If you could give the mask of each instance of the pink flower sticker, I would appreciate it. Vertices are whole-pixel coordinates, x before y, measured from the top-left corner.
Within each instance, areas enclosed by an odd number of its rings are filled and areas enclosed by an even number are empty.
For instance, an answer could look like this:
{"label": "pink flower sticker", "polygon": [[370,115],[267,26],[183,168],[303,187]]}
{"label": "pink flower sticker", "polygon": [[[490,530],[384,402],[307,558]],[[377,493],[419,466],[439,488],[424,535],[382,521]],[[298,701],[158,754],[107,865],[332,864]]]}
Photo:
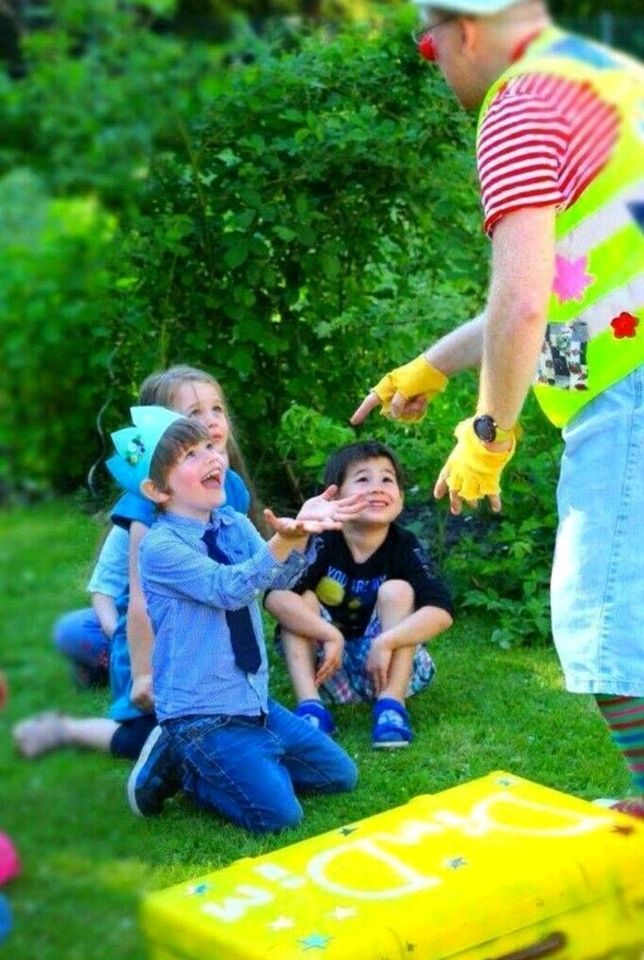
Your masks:
{"label": "pink flower sticker", "polygon": [[595,281],[595,277],[587,273],[588,259],[585,255],[576,260],[571,260],[556,254],[555,263],[555,277],[553,285],[553,291],[562,303],[571,300],[581,300],[587,288]]}
{"label": "pink flower sticker", "polygon": [[639,319],[628,312],[622,312],[619,316],[615,317],[610,324],[613,328],[615,338],[619,339],[636,337],[636,328],[639,323]]}

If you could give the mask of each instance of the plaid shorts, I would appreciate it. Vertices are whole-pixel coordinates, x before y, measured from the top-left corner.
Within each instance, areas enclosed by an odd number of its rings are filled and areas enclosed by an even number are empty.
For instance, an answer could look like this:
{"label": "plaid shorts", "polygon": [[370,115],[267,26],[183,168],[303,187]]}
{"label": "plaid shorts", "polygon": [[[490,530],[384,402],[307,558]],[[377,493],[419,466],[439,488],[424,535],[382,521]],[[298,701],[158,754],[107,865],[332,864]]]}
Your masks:
{"label": "plaid shorts", "polygon": [[[343,666],[319,689],[324,700],[336,703],[346,703],[372,701],[376,700],[376,690],[365,668],[367,659],[373,642],[383,631],[375,609],[362,637],[345,641]],[[435,666],[425,647],[420,643],[416,648],[413,662],[412,671],[406,695],[408,697],[424,689],[431,683],[435,673]],[[321,616],[330,623],[332,619],[328,611],[321,605]],[[322,661],[324,645],[318,644],[317,661]]]}

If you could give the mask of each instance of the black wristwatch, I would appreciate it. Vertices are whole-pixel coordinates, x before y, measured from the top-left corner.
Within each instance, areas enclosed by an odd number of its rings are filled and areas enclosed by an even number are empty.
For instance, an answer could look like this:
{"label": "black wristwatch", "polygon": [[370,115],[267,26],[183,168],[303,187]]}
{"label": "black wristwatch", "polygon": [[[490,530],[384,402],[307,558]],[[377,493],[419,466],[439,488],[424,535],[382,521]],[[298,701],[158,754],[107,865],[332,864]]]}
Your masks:
{"label": "black wristwatch", "polygon": [[499,428],[496,422],[491,416],[486,414],[477,416],[473,420],[473,430],[478,439],[482,442],[487,443],[508,440],[513,434],[513,430],[506,430]]}

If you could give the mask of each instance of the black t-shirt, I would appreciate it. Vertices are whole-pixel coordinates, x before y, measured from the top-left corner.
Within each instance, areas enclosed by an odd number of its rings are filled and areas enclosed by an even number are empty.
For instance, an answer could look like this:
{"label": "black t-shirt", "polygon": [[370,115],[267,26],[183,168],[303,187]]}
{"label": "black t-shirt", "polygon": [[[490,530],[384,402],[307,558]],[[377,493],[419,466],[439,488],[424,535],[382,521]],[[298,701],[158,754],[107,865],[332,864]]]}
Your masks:
{"label": "black t-shirt", "polygon": [[355,561],[341,531],[326,531],[316,538],[317,557],[291,589],[300,595],[309,589],[314,592],[346,639],[355,639],[363,634],[374,610],[380,585],[387,580],[400,579],[410,584],[414,591],[416,610],[426,606],[436,606],[453,614],[451,599],[446,586],[436,573],[432,562],[414,534],[393,523],[383,543],[368,559],[361,563]]}

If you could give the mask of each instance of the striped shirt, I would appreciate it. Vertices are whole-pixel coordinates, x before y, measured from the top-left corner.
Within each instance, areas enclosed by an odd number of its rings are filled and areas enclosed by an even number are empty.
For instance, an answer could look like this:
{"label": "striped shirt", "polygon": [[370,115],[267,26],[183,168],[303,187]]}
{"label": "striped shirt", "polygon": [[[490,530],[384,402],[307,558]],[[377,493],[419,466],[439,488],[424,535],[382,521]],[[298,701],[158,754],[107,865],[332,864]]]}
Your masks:
{"label": "striped shirt", "polygon": [[[141,579],[155,638],[152,659],[155,708],[159,721],[188,716],[239,715],[255,716],[267,711],[268,685],[268,666],[258,599],[268,587],[289,588],[316,554],[312,544],[304,555],[294,550],[284,564],[278,561],[248,519],[226,506],[213,514],[212,524],[168,513],[162,514],[142,540],[140,551]],[[225,611],[248,607],[261,653],[261,664],[257,674],[245,674],[236,666]],[[209,558],[203,536],[209,528],[217,529],[217,544],[232,562],[227,566]]]}
{"label": "striped shirt", "polygon": [[551,75],[530,74],[513,78],[496,95],[481,125],[477,146],[477,160],[486,232],[490,235],[497,221],[509,212],[525,207],[554,206],[560,211],[573,204],[610,158],[618,134],[619,118],[616,108],[600,100],[588,82],[579,82]]}

